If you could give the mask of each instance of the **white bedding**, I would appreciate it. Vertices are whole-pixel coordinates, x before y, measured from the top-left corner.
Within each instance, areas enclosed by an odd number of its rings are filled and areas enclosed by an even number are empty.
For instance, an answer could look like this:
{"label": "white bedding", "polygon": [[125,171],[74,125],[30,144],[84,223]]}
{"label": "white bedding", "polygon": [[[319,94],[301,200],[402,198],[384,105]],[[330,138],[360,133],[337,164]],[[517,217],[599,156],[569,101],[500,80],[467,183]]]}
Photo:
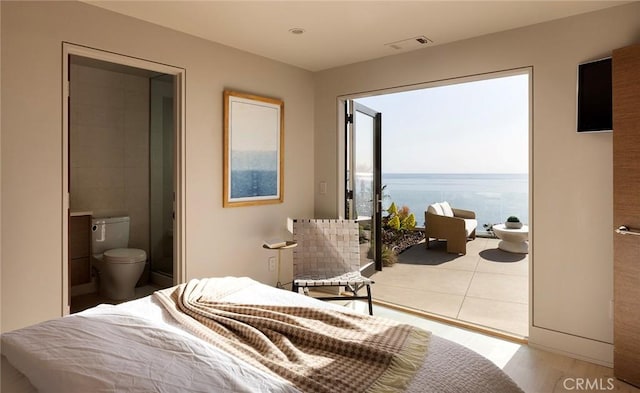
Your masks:
{"label": "white bedding", "polygon": [[[286,381],[277,379],[221,351],[181,328],[155,299],[151,296],[116,306],[102,305],[73,315],[2,334],[2,353],[13,367],[22,372],[38,392],[293,392],[298,391]],[[433,335],[426,361],[407,389],[408,393],[439,392],[488,392],[521,392],[513,382],[491,362],[471,350]],[[294,305],[344,309],[336,305],[253,282],[250,287],[227,295],[224,299],[228,302],[273,305]],[[28,391],[29,385],[12,376],[13,386],[20,386],[18,392]],[[7,368],[3,358],[3,393],[7,388],[5,380]]]}

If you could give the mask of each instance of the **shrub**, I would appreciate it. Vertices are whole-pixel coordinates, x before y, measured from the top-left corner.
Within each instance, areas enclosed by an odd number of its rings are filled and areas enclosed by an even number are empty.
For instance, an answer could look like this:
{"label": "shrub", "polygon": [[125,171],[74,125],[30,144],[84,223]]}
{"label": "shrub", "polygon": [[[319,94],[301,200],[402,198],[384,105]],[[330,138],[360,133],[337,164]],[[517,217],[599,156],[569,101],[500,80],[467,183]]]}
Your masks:
{"label": "shrub", "polygon": [[[412,231],[417,224],[414,214],[410,212],[408,206],[402,206],[399,210],[395,204],[396,203],[392,203],[387,210],[389,214],[382,219],[383,265],[390,266],[396,262],[397,255],[409,247],[421,241],[424,237],[424,231]],[[390,262],[385,262],[385,259],[392,261]],[[387,256],[383,255],[387,252]],[[388,249],[385,252],[385,247]]]}
{"label": "shrub", "polygon": [[399,217],[396,215],[393,216],[393,217],[388,220],[387,224],[388,228],[395,230],[400,230],[401,226],[401,223]]}
{"label": "shrub", "polygon": [[393,201],[387,210],[388,216],[383,219],[383,227],[389,229],[393,230],[400,231],[412,230],[416,226],[416,222],[414,214],[410,212],[409,208],[406,206],[402,206],[399,210]]}
{"label": "shrub", "polygon": [[402,218],[403,217],[407,217],[409,214],[410,210],[408,206],[404,205],[397,211],[397,215]]}
{"label": "shrub", "polygon": [[416,222],[415,217],[413,213],[410,213],[406,218],[402,220],[401,225],[401,229],[406,230],[410,230],[415,228],[416,224]]}
{"label": "shrub", "polygon": [[397,263],[398,258],[396,253],[393,249],[386,245],[382,245],[382,258],[383,266],[388,267],[392,266],[396,263]]}

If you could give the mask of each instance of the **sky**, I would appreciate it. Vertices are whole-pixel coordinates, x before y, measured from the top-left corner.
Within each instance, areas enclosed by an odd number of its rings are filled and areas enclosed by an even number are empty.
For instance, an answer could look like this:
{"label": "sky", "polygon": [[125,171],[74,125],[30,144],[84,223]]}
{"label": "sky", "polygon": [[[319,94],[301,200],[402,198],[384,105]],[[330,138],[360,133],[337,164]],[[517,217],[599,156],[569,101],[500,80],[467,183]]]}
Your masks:
{"label": "sky", "polygon": [[360,98],[355,101],[382,113],[382,173],[528,173],[529,103],[528,84],[528,74],[524,74],[411,91]]}

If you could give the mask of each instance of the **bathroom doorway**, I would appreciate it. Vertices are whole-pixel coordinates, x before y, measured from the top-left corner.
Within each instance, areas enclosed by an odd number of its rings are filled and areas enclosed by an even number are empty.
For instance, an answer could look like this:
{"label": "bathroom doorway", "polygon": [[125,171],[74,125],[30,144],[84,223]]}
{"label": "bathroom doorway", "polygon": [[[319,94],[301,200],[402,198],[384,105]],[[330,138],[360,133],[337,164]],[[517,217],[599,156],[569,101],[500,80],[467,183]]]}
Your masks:
{"label": "bathroom doorway", "polygon": [[66,280],[63,290],[63,314],[74,312],[102,303],[118,303],[100,295],[99,267],[92,252],[92,220],[107,217],[129,217],[129,234],[126,248],[143,250],[146,254],[145,267],[136,284],[135,297],[145,296],[156,290],[182,282],[184,276],[183,255],[184,226],[183,119],[184,70],[164,65],[68,44],[64,46],[64,81],[68,83],[64,100],[65,112],[63,135],[65,150],[63,196],[63,227],[63,276]]}

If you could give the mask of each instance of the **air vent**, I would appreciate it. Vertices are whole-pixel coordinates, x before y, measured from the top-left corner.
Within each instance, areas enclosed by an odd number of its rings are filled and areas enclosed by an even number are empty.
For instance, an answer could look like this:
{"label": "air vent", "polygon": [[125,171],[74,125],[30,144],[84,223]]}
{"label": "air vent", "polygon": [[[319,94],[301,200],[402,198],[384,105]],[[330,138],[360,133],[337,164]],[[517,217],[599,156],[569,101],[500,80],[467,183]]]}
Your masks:
{"label": "air vent", "polygon": [[424,47],[430,43],[434,42],[425,36],[418,36],[398,41],[385,44],[387,46],[395,50],[409,50],[418,49]]}

